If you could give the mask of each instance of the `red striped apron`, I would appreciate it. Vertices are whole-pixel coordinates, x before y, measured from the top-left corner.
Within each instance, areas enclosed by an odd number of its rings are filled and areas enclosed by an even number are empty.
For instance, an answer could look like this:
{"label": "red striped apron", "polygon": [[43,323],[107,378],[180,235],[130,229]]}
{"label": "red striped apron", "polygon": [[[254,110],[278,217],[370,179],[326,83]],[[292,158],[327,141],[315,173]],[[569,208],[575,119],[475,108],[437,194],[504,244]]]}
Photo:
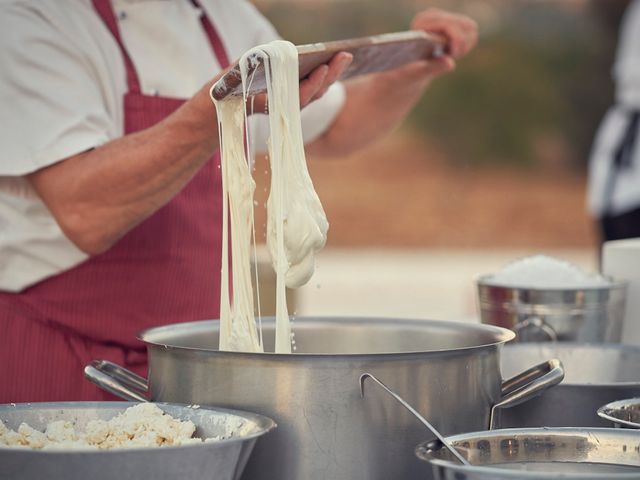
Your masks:
{"label": "red striped apron", "polygon": [[[110,359],[144,375],[146,371],[145,347],[135,338],[138,332],[148,326],[219,317],[219,299],[222,205],[220,159],[217,153],[170,202],[131,231],[106,253],[92,257],[75,268],[43,281],[19,294],[0,293],[0,403],[34,401],[93,400],[109,398],[83,378],[83,367],[94,358]],[[128,92],[124,97],[125,135],[153,126],[176,110],[184,100],[142,94],[138,75],[122,41],[110,0],[93,0],[94,6],[120,47],[126,67]],[[229,62],[222,43],[213,25],[203,12],[202,23],[221,68],[227,68]]]}

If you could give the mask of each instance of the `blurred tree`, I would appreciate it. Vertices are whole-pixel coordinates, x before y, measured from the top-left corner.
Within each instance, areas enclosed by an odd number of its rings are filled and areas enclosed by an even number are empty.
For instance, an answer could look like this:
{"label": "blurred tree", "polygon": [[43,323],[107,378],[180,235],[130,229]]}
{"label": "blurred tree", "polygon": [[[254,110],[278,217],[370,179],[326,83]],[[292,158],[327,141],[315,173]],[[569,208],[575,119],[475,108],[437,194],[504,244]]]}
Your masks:
{"label": "blurred tree", "polygon": [[[421,135],[436,138],[456,165],[505,164],[532,167],[539,163],[541,138],[559,139],[565,146],[559,152],[568,152],[560,161],[584,168],[595,130],[612,97],[610,71],[620,18],[628,0],[591,0],[587,3],[573,2],[570,9],[566,0],[519,1],[507,0],[438,0],[438,6],[480,11],[479,6],[494,12],[499,20],[482,39],[481,44],[474,54],[460,63],[459,70],[444,81],[438,81],[417,107],[411,118],[410,126]],[[381,0],[325,2],[283,1],[265,3],[262,8],[284,37],[296,43],[304,43],[373,34],[406,29],[415,11],[426,6],[423,2],[400,0],[390,2]]]}

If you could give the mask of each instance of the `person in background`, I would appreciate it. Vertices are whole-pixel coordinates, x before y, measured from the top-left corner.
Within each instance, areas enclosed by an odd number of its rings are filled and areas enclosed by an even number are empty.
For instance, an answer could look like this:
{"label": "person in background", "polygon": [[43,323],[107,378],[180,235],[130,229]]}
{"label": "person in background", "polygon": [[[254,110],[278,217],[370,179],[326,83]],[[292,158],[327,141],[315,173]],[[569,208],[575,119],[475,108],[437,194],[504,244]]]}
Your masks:
{"label": "person in background", "polygon": [[[0,5],[0,227],[0,402],[102,399],[104,394],[82,378],[83,367],[93,359],[112,360],[143,375],[147,364],[144,349],[135,334],[150,326],[219,317],[222,200],[216,113],[208,89],[230,63],[252,47],[279,38],[270,23],[246,0],[4,0]],[[454,69],[455,60],[467,54],[477,42],[477,26],[470,18],[438,10],[427,10],[415,15],[411,28],[444,34],[449,42],[449,54],[435,61],[421,61],[387,72],[335,83],[352,58],[344,51],[310,74],[300,85],[304,136],[308,152],[319,158],[340,155],[356,150],[394,128],[406,115],[434,78]],[[266,137],[264,115],[254,115],[257,137]],[[255,111],[265,111],[263,99]]]}
{"label": "person in background", "polygon": [[638,141],[640,126],[640,0],[633,0],[627,8],[623,22],[613,74],[616,88],[616,103],[611,107],[603,120],[595,139],[589,164],[588,201],[589,210],[598,222],[602,241],[640,237],[640,145]]}

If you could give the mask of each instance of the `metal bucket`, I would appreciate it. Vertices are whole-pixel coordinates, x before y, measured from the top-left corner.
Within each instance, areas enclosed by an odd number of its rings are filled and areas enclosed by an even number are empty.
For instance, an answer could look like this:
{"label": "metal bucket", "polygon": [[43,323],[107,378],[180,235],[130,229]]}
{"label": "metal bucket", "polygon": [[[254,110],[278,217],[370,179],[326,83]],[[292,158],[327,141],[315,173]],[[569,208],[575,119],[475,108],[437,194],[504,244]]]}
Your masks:
{"label": "metal bucket", "polygon": [[510,429],[470,433],[447,438],[472,465],[463,467],[438,441],[419,445],[416,450],[417,457],[431,464],[435,480],[556,480],[560,478],[576,480],[621,480],[640,479],[640,432],[607,428],[578,429],[572,428],[536,428],[530,429]]}
{"label": "metal bucket", "polygon": [[516,341],[525,342],[570,341],[585,343],[620,343],[626,298],[627,282],[612,282],[610,286],[578,289],[543,289],[500,286],[491,284],[491,274],[480,278],[477,283],[480,315],[482,323],[499,326],[513,330],[517,335]]}
{"label": "metal bucket", "polygon": [[523,343],[506,345],[502,351],[501,360],[503,375],[509,376],[548,358],[558,358],[565,368],[565,378],[561,384],[546,393],[523,404],[501,411],[500,428],[549,427],[609,427],[610,423],[597,415],[596,410],[603,405],[623,398],[640,397],[640,347],[608,344],[585,345],[567,342],[554,343]]}
{"label": "metal bucket", "polygon": [[[560,379],[555,371],[504,382],[500,372],[500,350],[503,343],[513,338],[513,332],[485,325],[416,320],[355,318],[297,318],[294,324],[297,353],[292,355],[218,352],[218,322],[208,321],[172,325],[151,329],[140,334],[149,352],[149,397],[155,400],[228,406],[259,412],[273,418],[280,425],[267,442],[259,442],[247,466],[244,480],[383,480],[423,476],[428,469],[412,455],[413,447],[424,438],[424,430],[413,416],[392,400],[382,397],[361,399],[359,381],[361,373],[369,372],[388,382],[445,434],[490,428],[490,416],[496,407],[509,406],[515,398],[537,393]],[[110,390],[129,398],[139,398],[145,394],[146,382],[109,365],[98,362],[99,372],[89,366],[86,371],[96,381],[99,373]],[[274,322],[264,320],[263,325],[266,350],[273,350]],[[129,387],[138,384],[138,393],[109,377],[123,380]]]}
{"label": "metal bucket", "polygon": [[629,399],[615,401],[601,407],[597,410],[597,415],[605,421],[613,423],[615,427],[622,428],[640,429],[640,398],[631,398]]}
{"label": "metal bucket", "polygon": [[[238,480],[258,438],[275,427],[275,422],[265,417],[250,413],[223,409],[201,408],[191,408],[183,405],[157,404],[161,409],[175,418],[192,421],[197,426],[195,435],[202,438],[214,437],[225,433],[225,423],[241,419],[247,423],[235,438],[192,445],[155,448],[129,448],[97,451],[93,450],[37,450],[0,447],[0,479],[23,480],[53,479],[58,480],[136,480],[140,479],[169,480]],[[50,422],[58,420],[70,421],[82,430],[91,419],[109,420],[133,404],[126,402],[58,402],[43,403],[0,405],[0,419],[7,427],[16,430],[23,421],[42,432]]]}

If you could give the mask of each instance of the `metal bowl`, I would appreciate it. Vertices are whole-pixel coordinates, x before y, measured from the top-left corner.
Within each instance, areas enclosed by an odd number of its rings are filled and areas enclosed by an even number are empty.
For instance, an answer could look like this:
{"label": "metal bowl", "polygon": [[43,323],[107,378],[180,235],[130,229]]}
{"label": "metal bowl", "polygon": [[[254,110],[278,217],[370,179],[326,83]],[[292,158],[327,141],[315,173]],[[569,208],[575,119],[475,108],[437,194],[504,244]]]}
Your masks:
{"label": "metal bowl", "polygon": [[[235,437],[213,442],[181,446],[172,446],[157,448],[129,448],[97,451],[93,450],[38,450],[14,448],[0,448],[0,479],[23,480],[61,479],[68,480],[130,480],[147,478],[157,480],[238,480],[250,455],[257,438],[275,428],[275,423],[268,418],[259,415],[238,411],[206,407],[198,408],[181,405],[157,403],[161,409],[175,418],[192,421],[196,426],[195,436],[206,438],[225,434],[226,423],[244,420],[245,424]],[[130,402],[58,402],[54,403],[41,403],[0,405],[0,418],[8,428],[16,429],[23,421],[42,432],[51,421],[65,420],[73,423],[82,430],[88,421],[96,419],[108,420],[135,404]]]}
{"label": "metal bowl", "polygon": [[640,432],[608,428],[579,429],[565,428],[550,429],[546,428],[531,429],[510,429],[479,432],[453,436],[447,438],[469,462],[470,466],[462,466],[440,442],[431,442],[419,445],[416,450],[417,457],[432,464],[435,480],[511,480],[516,479],[539,480],[573,479],[588,480],[615,480],[640,479]]}
{"label": "metal bowl", "polygon": [[609,286],[573,289],[547,289],[501,286],[492,283],[492,274],[478,278],[477,285],[480,314],[482,323],[495,325],[513,330],[517,335],[516,341],[527,342],[560,341],[588,342],[595,343],[620,341],[625,308],[628,282],[614,280]]}
{"label": "metal bowl", "polygon": [[503,348],[501,359],[501,368],[503,376],[508,377],[549,358],[558,358],[565,368],[565,378],[561,384],[526,403],[501,411],[500,428],[551,427],[609,427],[610,423],[598,416],[596,412],[601,406],[617,400],[640,396],[640,347],[609,344],[580,344],[568,342],[543,343],[532,343],[508,344]]}
{"label": "metal bowl", "polygon": [[613,402],[601,407],[597,411],[597,415],[601,418],[609,422],[611,422],[617,427],[640,429],[640,398],[632,398]]}

